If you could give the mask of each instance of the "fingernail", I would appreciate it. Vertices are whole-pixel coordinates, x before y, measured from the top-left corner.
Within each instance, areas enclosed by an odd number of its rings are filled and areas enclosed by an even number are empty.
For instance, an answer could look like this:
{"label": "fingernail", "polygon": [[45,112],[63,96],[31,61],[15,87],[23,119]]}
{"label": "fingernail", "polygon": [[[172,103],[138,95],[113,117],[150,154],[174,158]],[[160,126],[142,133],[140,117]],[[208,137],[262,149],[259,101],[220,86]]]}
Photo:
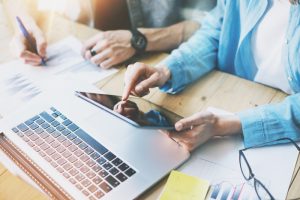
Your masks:
{"label": "fingernail", "polygon": [[181,130],[183,127],[182,123],[176,123],[176,125],[175,126],[177,130]]}

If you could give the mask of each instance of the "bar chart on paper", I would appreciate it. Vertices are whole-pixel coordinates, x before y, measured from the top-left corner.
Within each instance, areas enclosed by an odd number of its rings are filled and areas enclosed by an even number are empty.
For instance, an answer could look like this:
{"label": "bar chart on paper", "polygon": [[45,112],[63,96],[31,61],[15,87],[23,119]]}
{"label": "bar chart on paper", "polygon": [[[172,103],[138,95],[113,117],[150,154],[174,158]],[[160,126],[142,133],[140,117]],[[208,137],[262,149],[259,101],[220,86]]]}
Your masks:
{"label": "bar chart on paper", "polygon": [[248,183],[242,183],[235,185],[229,182],[224,181],[224,182],[219,183],[211,186],[211,188],[208,197],[209,200],[240,200],[257,199],[251,190],[252,187],[248,185],[246,184]]}
{"label": "bar chart on paper", "polygon": [[[257,200],[258,198],[252,181],[246,181],[241,173],[239,163],[239,149],[243,149],[242,139],[239,137],[232,137],[228,138],[215,139],[202,146],[193,153],[190,158],[179,170],[189,175],[201,178],[210,181],[210,189],[206,197],[207,200]],[[294,167],[297,159],[298,153],[297,149],[293,145],[287,144],[283,145],[272,146],[254,149],[245,153],[256,178],[261,181],[276,199],[285,199],[290,183]],[[284,161],[284,165],[279,165],[277,164]]]}
{"label": "bar chart on paper", "polygon": [[198,158],[191,158],[193,159],[197,159],[197,162],[192,163],[196,163],[198,170],[194,170],[196,166],[188,165],[180,168],[180,170],[194,176],[200,177],[206,179],[210,181],[210,189],[206,197],[207,200],[258,200],[257,196],[256,196],[254,188],[246,182],[241,176],[239,172],[225,167],[207,160]]}
{"label": "bar chart on paper", "polygon": [[[12,112],[22,105],[28,102],[33,98],[46,91],[60,89],[64,88],[70,90],[75,88],[66,87],[66,80],[73,83],[68,85],[79,85],[88,84],[92,85],[96,82],[118,71],[115,69],[105,70],[85,60],[80,54],[81,44],[79,40],[73,37],[69,37],[47,47],[47,59],[46,66],[33,67],[22,63],[20,60],[16,60],[9,62],[0,65],[0,112],[2,117]],[[58,82],[63,82],[65,83],[58,85]]]}
{"label": "bar chart on paper", "polygon": [[42,92],[41,91],[41,90],[29,80],[21,74],[16,74],[11,77],[10,77],[6,80],[5,81],[7,86],[5,89],[7,94],[8,93],[11,95],[17,95],[22,99],[25,101],[33,98]]}
{"label": "bar chart on paper", "polygon": [[237,137],[235,138],[216,140],[212,141],[197,150],[191,157],[186,164],[179,168],[179,170],[192,176],[194,176],[208,180],[210,183],[210,188],[208,193],[206,196],[206,200],[258,200],[255,191],[254,187],[245,180],[240,172],[238,161],[238,152],[237,150],[241,148],[241,139]]}
{"label": "bar chart on paper", "polygon": [[0,112],[2,116],[4,116],[10,113],[15,109],[16,109],[21,105],[29,101],[35,97],[42,93],[42,84],[38,81],[33,80],[24,73],[24,71],[11,70],[6,66],[2,67],[4,68],[0,68],[1,79],[0,80],[0,93],[1,97],[0,102]]}

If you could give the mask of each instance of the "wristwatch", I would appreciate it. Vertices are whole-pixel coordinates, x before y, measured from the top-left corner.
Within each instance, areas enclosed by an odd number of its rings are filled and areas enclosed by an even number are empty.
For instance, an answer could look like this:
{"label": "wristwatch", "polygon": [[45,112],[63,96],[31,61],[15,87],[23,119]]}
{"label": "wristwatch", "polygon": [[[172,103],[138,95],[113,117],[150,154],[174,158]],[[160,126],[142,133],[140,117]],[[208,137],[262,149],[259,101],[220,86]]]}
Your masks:
{"label": "wristwatch", "polygon": [[131,31],[132,35],[131,42],[132,47],[135,49],[137,54],[145,52],[147,45],[147,38],[140,32],[136,29],[132,30]]}

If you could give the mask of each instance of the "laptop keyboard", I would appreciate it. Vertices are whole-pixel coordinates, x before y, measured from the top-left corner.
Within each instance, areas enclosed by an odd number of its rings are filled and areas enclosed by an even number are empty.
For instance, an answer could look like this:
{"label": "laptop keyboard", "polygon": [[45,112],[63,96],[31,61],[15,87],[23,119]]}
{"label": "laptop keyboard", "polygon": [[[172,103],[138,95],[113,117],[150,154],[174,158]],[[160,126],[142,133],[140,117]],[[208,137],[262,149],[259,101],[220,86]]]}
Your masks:
{"label": "laptop keyboard", "polygon": [[11,129],[19,136],[30,146],[37,152],[71,183],[86,196],[90,199],[101,199],[105,194],[110,192],[131,177],[137,172],[134,169],[97,141],[52,106],[48,112],[45,111]]}

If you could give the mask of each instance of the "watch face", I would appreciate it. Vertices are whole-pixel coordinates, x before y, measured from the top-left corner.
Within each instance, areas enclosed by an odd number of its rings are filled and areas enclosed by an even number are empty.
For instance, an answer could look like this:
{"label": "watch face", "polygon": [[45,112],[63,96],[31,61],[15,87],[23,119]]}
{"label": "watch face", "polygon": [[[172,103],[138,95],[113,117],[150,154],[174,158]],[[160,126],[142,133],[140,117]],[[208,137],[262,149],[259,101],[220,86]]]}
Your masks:
{"label": "watch face", "polygon": [[140,51],[144,51],[146,48],[147,44],[147,40],[144,35],[143,35],[140,33],[135,33],[137,34],[133,34],[132,41],[132,45],[136,50]]}
{"label": "watch face", "polygon": [[135,38],[137,39],[135,40],[136,44],[138,47],[142,47],[145,46],[145,41],[144,37],[139,36]]}

